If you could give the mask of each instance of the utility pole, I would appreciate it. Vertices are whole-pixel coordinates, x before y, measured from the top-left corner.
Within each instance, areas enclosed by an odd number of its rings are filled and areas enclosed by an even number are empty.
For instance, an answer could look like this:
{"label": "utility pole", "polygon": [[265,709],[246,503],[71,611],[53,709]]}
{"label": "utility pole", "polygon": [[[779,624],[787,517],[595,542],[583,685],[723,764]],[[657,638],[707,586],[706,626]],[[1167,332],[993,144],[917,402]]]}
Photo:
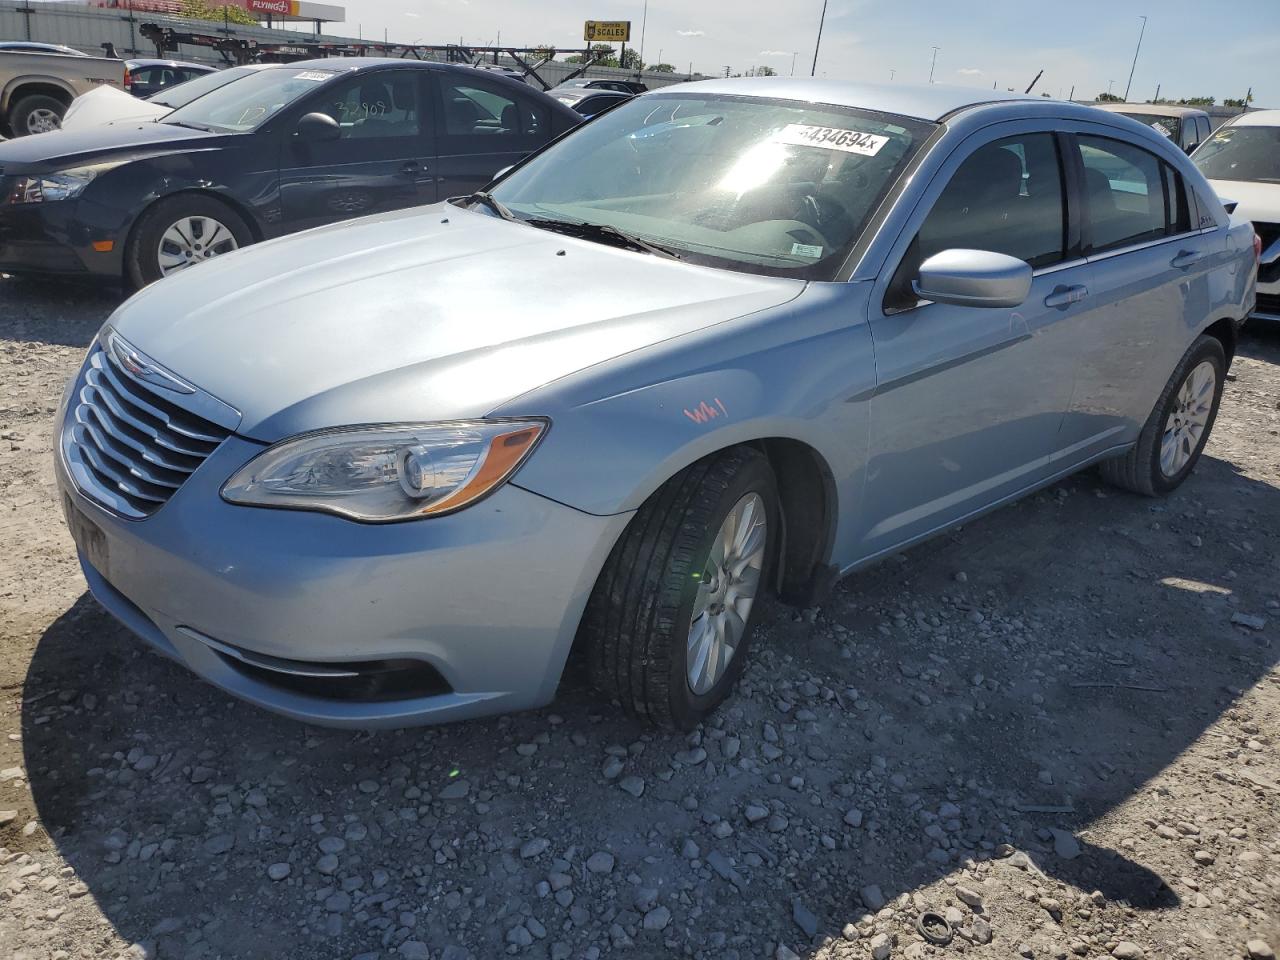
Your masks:
{"label": "utility pole", "polygon": [[798,55],[798,52],[793,52],[793,55],[791,67],[791,72],[790,74],[793,78],[795,74],[795,69],[796,59]]}
{"label": "utility pole", "polygon": [[934,70],[935,70],[937,54],[941,47],[935,45],[932,48],[933,52],[929,77],[929,83],[933,85],[934,79]]}
{"label": "utility pole", "polygon": [[890,70],[890,82],[892,82],[896,73],[896,69],[892,68]]}
{"label": "utility pole", "polygon": [[1073,84],[1070,89],[1068,96],[1068,102],[1074,101],[1074,93],[1075,85]]}
{"label": "utility pole", "polygon": [[645,0],[642,17],[642,27],[639,54],[639,58],[637,62],[637,77],[639,77],[643,68],[643,54],[644,48],[645,30],[647,23],[647,8],[648,0]]}
{"label": "utility pole", "polygon": [[1158,83],[1152,103],[1158,103],[1160,98],[1161,83]]}
{"label": "utility pole", "polygon": [[1142,24],[1130,74],[1126,88],[1124,100],[1128,102],[1129,95],[1133,77],[1145,30],[1148,17],[1144,15],[1140,17]]}
{"label": "utility pole", "polygon": [[1109,80],[1108,91],[1108,95],[1111,95],[1112,91],[1115,81],[1113,80]]}
{"label": "utility pole", "polygon": [[816,68],[825,18],[825,14],[827,7],[827,0],[823,0],[823,4],[815,46],[815,50],[811,72],[811,77],[816,76]]}

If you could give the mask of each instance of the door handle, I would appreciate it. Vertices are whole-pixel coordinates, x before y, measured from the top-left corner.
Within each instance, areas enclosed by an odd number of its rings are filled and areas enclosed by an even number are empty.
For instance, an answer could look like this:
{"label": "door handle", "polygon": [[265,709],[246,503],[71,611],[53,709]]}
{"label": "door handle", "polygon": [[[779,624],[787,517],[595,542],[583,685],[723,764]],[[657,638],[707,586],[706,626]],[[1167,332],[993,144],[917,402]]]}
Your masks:
{"label": "door handle", "polygon": [[400,173],[407,175],[415,175],[422,171],[423,167],[417,160],[411,160],[405,162],[400,169]]}
{"label": "door handle", "polygon": [[1045,298],[1044,303],[1046,307],[1064,307],[1082,300],[1088,296],[1088,289],[1084,285],[1060,286],[1059,286]]}
{"label": "door handle", "polygon": [[1201,251],[1185,250],[1178,253],[1171,262],[1172,267],[1180,269],[1186,269],[1200,262],[1205,258],[1205,254]]}

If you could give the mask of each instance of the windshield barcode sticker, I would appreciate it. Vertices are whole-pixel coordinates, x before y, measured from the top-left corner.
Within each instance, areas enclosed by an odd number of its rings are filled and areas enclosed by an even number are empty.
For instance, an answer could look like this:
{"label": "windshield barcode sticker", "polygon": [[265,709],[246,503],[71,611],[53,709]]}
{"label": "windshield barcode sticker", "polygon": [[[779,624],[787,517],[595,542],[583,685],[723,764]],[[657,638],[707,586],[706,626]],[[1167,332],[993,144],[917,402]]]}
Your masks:
{"label": "windshield barcode sticker", "polygon": [[777,142],[794,145],[811,146],[870,156],[874,156],[889,141],[889,137],[867,133],[849,129],[797,124],[790,124],[775,133],[773,139]]}
{"label": "windshield barcode sticker", "polygon": [[796,242],[792,244],[791,253],[794,256],[799,256],[816,259],[821,258],[824,248],[820,245],[809,245]]}

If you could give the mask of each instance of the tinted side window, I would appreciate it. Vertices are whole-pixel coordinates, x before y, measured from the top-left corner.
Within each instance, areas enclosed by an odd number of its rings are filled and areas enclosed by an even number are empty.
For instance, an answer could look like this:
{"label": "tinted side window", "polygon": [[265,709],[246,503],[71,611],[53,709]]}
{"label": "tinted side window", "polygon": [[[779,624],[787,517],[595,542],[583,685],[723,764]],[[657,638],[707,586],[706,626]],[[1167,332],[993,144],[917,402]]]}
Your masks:
{"label": "tinted side window", "polygon": [[332,88],[315,110],[330,114],[340,125],[342,139],[360,139],[417,136],[422,130],[421,107],[415,74],[406,71],[388,73],[378,72],[355,77]]}
{"label": "tinted side window", "polygon": [[1060,261],[1064,255],[1065,222],[1062,174],[1055,137],[1045,132],[1006,138],[978,148],[956,171],[917,235],[920,261],[946,249],[978,249],[1007,254],[1039,268]]}
{"label": "tinted side window", "polygon": [[1202,142],[1209,137],[1211,130],[1210,118],[1204,117],[1197,118],[1198,138],[1198,142]]}
{"label": "tinted side window", "polygon": [[1084,168],[1086,204],[1092,236],[1091,252],[1098,252],[1162,238],[1185,229],[1188,217],[1185,192],[1176,173],[1163,162],[1143,149],[1124,142],[1092,136],[1079,136],[1078,143]]}
{"label": "tinted side window", "polygon": [[543,135],[549,128],[549,117],[546,108],[499,85],[469,78],[444,76],[440,84],[443,100],[445,133],[450,136],[487,136],[532,137]]}

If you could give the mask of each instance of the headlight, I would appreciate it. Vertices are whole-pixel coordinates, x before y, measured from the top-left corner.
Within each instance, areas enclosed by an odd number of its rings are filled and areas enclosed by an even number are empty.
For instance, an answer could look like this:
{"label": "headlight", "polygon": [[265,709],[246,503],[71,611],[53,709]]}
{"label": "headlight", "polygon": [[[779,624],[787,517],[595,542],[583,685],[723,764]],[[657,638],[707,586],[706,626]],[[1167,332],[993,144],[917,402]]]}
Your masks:
{"label": "headlight", "polygon": [[102,170],[98,168],[83,168],[36,176],[19,176],[8,196],[8,204],[15,205],[48,202],[77,197]]}
{"label": "headlight", "polygon": [[545,420],[504,421],[494,420],[352,427],[301,435],[270,447],[235,474],[222,488],[223,499],[235,504],[320,511],[366,522],[399,521],[449,513],[476,502],[502,485],[528,456],[547,427]]}

